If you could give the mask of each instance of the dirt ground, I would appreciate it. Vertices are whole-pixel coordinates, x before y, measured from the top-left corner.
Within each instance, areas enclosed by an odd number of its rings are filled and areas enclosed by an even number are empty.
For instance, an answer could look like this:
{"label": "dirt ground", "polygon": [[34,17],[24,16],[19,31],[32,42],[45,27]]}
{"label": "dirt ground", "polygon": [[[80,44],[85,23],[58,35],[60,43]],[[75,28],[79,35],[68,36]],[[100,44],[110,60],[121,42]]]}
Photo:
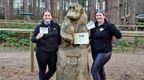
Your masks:
{"label": "dirt ground", "polygon": [[[0,80],[38,80],[38,69],[36,59],[35,62],[35,68],[34,72],[31,72],[30,69],[30,55],[29,51],[25,51],[19,50],[18,51],[14,50],[0,50]],[[107,80],[144,80],[144,53],[140,54],[124,54],[126,53],[120,54],[115,54],[113,53],[111,60],[107,63],[105,67],[106,69]],[[50,80],[55,80],[55,77],[54,77]]]}

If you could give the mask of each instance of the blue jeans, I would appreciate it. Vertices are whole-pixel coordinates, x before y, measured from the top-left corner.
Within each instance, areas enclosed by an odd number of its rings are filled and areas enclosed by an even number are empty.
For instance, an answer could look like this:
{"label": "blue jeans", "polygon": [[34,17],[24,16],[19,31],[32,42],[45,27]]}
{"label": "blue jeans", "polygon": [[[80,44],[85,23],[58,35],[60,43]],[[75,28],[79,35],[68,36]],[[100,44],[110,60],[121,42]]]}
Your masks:
{"label": "blue jeans", "polygon": [[92,53],[92,56],[94,61],[92,65],[91,72],[94,80],[106,80],[105,72],[104,69],[104,65],[110,60],[111,56],[111,52],[107,53]]}

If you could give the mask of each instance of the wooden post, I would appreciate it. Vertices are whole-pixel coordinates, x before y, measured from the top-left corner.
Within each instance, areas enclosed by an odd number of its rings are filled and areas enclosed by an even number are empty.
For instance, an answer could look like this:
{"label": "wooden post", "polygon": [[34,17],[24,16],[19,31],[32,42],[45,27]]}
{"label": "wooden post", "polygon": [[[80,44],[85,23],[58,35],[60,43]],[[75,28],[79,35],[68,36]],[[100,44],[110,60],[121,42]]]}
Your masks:
{"label": "wooden post", "polygon": [[31,72],[34,72],[34,54],[33,43],[31,42],[32,32],[34,30],[28,29],[20,29],[14,28],[16,29],[8,28],[0,28],[0,31],[9,31],[22,32],[28,32],[30,35],[30,43],[29,41],[30,45],[30,49],[31,63]]}
{"label": "wooden post", "polygon": [[34,52],[33,47],[33,43],[31,42],[32,32],[30,32],[30,50],[31,62],[31,72],[34,72]]}
{"label": "wooden post", "polygon": [[80,48],[64,49],[60,48],[58,52],[57,72],[56,80],[90,80],[89,70],[88,57],[88,49],[86,48],[82,48],[84,49]]}

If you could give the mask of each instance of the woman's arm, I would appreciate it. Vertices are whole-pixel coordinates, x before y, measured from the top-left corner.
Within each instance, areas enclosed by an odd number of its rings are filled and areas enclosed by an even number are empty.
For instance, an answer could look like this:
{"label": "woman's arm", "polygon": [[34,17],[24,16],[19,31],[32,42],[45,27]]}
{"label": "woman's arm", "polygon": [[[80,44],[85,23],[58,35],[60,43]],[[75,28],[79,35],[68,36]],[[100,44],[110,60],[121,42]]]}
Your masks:
{"label": "woman's arm", "polygon": [[39,32],[39,27],[37,26],[34,31],[32,36],[31,41],[34,43],[38,43],[39,41],[40,40],[36,38],[36,37]]}
{"label": "woman's arm", "polygon": [[120,29],[119,31],[114,24],[111,24],[110,29],[111,33],[116,39],[120,39],[122,36],[121,31],[120,33]]}

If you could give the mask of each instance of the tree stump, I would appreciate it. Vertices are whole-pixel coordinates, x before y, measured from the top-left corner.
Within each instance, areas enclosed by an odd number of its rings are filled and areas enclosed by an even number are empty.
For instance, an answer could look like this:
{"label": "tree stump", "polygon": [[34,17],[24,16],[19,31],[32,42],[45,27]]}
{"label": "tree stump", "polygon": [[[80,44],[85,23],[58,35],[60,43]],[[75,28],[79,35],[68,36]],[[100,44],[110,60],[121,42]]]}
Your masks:
{"label": "tree stump", "polygon": [[89,53],[87,48],[82,48],[84,49],[80,48],[64,49],[60,48],[58,54],[57,70],[56,79],[59,80],[90,80],[89,70],[88,57]]}

